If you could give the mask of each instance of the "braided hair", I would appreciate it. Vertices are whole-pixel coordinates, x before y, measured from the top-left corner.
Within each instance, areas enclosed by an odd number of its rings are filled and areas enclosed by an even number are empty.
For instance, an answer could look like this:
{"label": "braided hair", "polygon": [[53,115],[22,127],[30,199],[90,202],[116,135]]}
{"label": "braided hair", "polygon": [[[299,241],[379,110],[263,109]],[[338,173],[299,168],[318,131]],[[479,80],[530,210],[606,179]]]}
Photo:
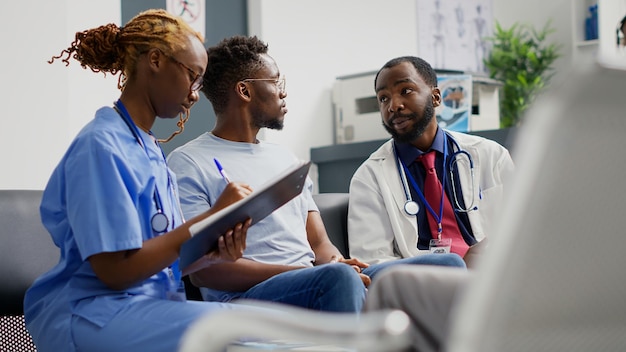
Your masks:
{"label": "braided hair", "polygon": [[139,56],[153,48],[157,48],[167,55],[171,55],[175,52],[184,49],[187,42],[186,38],[191,34],[204,41],[201,34],[192,29],[184,20],[161,9],[151,9],[140,13],[134,17],[123,27],[119,27],[115,24],[111,23],[76,33],[75,39],[68,48],[64,50],[57,56],[53,56],[47,63],[52,63],[58,59],[68,65],[71,58],[79,62],[84,69],[89,68],[94,72],[108,73],[115,75],[121,71],[118,83],[118,88],[123,90],[127,79],[134,75]]}

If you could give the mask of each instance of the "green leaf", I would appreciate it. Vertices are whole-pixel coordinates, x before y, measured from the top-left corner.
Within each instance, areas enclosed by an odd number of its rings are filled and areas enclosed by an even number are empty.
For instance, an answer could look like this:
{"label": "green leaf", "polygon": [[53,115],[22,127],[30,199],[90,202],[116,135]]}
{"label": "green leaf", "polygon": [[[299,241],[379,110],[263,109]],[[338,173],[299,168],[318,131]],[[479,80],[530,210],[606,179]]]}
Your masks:
{"label": "green leaf", "polygon": [[556,31],[550,20],[539,31],[528,24],[515,23],[508,28],[502,27],[499,22],[495,22],[494,36],[485,39],[492,43],[492,49],[490,55],[483,60],[491,78],[501,80],[504,84],[500,101],[501,127],[507,127],[519,125],[521,116],[538,93],[547,86],[553,74],[553,64],[561,56],[562,44],[547,43],[547,37]]}

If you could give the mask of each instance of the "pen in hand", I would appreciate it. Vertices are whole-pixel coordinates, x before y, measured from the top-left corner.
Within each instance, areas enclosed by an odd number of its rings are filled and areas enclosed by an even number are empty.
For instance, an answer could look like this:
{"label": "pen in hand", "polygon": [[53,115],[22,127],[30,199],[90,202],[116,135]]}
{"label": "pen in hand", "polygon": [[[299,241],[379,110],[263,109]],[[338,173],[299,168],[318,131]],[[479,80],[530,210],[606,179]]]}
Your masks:
{"label": "pen in hand", "polygon": [[214,161],[217,168],[222,177],[226,182],[226,183],[230,183],[230,180],[227,175],[225,171],[219,161],[215,158],[214,157]]}

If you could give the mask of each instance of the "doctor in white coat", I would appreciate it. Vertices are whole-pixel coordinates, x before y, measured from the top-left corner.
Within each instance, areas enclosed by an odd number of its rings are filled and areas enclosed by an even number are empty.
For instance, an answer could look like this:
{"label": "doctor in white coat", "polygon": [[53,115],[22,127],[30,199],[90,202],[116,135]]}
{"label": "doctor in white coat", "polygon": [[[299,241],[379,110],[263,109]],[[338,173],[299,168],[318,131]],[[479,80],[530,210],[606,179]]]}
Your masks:
{"label": "doctor in white coat", "polygon": [[429,241],[432,237],[426,219],[427,208],[422,197],[417,197],[422,190],[416,188],[423,187],[422,176],[415,175],[417,166],[406,165],[415,159],[406,159],[436,149],[439,179],[447,178],[444,183],[447,195],[454,209],[458,225],[465,241],[470,248],[465,257],[468,267],[472,267],[471,262],[485,246],[494,212],[499,205],[503,195],[505,181],[514,168],[509,152],[496,142],[477,136],[444,130],[438,126],[434,110],[442,101],[441,93],[437,85],[436,73],[428,63],[418,57],[406,56],[392,59],[381,68],[375,79],[375,89],[384,127],[393,137],[374,152],[357,170],[351,179],[348,223],[350,256],[372,264],[429,253]]}

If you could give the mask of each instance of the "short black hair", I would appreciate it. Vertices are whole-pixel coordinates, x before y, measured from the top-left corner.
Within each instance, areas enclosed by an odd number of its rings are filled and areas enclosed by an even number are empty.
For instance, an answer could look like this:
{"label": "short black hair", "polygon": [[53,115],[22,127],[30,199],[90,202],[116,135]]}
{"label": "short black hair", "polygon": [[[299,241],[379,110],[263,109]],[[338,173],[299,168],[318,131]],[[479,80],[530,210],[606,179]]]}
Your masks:
{"label": "short black hair", "polygon": [[228,103],[228,93],[234,86],[237,82],[247,78],[253,77],[256,72],[263,68],[264,62],[260,55],[268,53],[268,45],[255,36],[245,36],[237,35],[222,40],[218,44],[207,49],[208,58],[208,62],[206,70],[204,74],[202,91],[207,98],[211,103],[216,113],[223,111],[226,107]]}
{"label": "short black hair", "polygon": [[376,86],[377,80],[380,73],[383,69],[390,68],[404,62],[410,62],[416,69],[423,80],[428,84],[434,87],[438,86],[437,85],[437,77],[436,73],[430,64],[426,61],[421,58],[413,56],[401,56],[390,60],[382,66],[380,70],[376,74],[374,82],[374,86]]}

